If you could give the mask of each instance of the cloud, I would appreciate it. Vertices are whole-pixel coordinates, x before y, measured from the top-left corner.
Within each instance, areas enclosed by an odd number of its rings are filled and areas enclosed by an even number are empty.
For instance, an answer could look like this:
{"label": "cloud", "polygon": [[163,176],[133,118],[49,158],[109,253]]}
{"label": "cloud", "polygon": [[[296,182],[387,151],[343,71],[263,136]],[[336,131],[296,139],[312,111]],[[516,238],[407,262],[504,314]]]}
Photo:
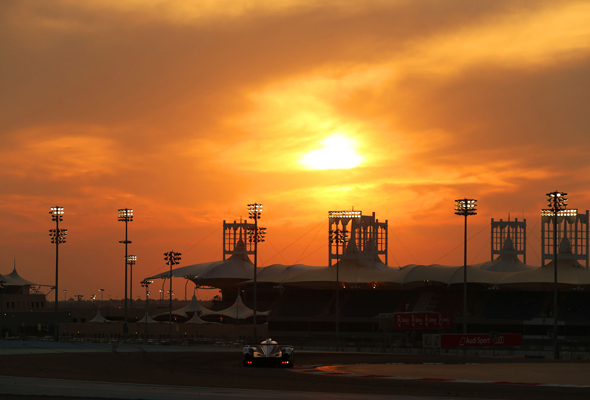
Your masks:
{"label": "cloud", "polygon": [[[0,136],[2,140],[0,201],[7,215],[0,228],[17,232],[0,249],[0,254],[18,253],[25,264],[47,265],[47,208],[58,203],[66,207],[72,262],[85,251],[94,254],[87,267],[115,274],[120,262],[120,225],[113,217],[118,207],[136,208],[134,247],[146,269],[157,270],[163,263],[159,254],[171,247],[183,251],[206,237],[217,238],[193,248],[187,263],[219,258],[220,237],[208,236],[224,221],[245,217],[245,205],[254,201],[265,203],[265,220],[273,246],[279,251],[307,232],[306,245],[280,255],[289,262],[304,257],[309,264],[325,264],[324,250],[326,234],[315,230],[328,210],[355,207],[389,222],[398,239],[391,244],[398,262],[433,261],[453,248],[455,233],[461,240],[461,223],[452,212],[453,199],[466,196],[480,199],[480,215],[473,220],[474,232],[486,229],[489,218],[511,212],[535,218],[546,191],[564,188],[580,209],[590,197],[586,187],[588,76],[590,32],[585,18],[590,11],[587,2],[517,1],[266,1],[61,1],[50,2],[10,1],[0,3]],[[347,170],[308,171],[301,168],[300,159],[337,132],[353,139],[363,164]],[[47,282],[52,279],[46,268],[36,270]],[[267,247],[262,259],[275,257],[276,251]],[[452,263],[454,254],[442,261]]]}

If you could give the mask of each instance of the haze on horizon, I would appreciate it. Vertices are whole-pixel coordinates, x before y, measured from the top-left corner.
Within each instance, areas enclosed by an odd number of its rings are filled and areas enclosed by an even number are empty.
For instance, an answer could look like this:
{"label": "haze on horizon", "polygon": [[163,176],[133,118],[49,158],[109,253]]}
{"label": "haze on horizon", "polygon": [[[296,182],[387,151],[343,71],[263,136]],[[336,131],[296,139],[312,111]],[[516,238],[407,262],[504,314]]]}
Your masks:
{"label": "haze on horizon", "polygon": [[314,1],[165,1],[161,0],[89,1],[58,0],[49,2],[7,0],[0,3],[0,100],[2,239],[0,243],[0,274],[10,274],[14,260],[21,277],[52,286],[55,275],[55,251],[46,232],[54,227],[48,209],[55,205],[66,208],[62,227],[69,229],[68,242],[60,248],[60,288],[87,298],[101,288],[115,299],[123,296],[124,224],[117,221],[117,208],[133,208],[136,216],[129,226],[130,253],[139,257],[134,269],[134,298],[144,295],[139,280],[166,270],[162,253],[172,250],[184,253],[180,266],[222,259],[222,222],[247,218],[246,204],[254,202],[265,204],[261,224],[267,228],[267,241],[260,246],[259,265],[290,264],[327,265],[327,212],[355,208],[389,222],[389,264],[462,264],[462,219],[452,213],[455,198],[478,198],[478,215],[469,218],[469,263],[489,260],[489,219],[527,218],[529,236],[528,264],[540,265],[540,209],[546,207],[545,193],[556,190],[569,192],[570,208],[590,209],[589,168],[590,4],[586,1],[461,0],[442,2],[432,0]]}

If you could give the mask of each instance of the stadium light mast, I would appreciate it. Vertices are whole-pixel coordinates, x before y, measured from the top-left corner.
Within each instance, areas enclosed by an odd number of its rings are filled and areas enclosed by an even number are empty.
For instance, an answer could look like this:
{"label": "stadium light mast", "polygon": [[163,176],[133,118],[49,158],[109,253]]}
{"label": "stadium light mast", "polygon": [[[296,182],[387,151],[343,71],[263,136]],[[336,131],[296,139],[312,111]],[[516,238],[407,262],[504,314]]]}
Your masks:
{"label": "stadium light mast", "polygon": [[99,308],[102,307],[103,297],[103,295],[105,290],[106,289],[102,288],[97,290],[100,292],[101,296]]}
{"label": "stadium light mast", "polygon": [[334,230],[329,230],[329,242],[336,245],[336,314],[336,346],[339,350],[339,291],[340,287],[339,274],[339,243],[342,243],[343,253],[345,244],[349,239],[348,235],[348,231],[344,229],[338,229]]}
{"label": "stadium light mast", "polygon": [[49,214],[52,214],[52,219],[56,224],[55,229],[49,229],[49,235],[51,238],[51,243],[56,245],[56,250],[55,284],[54,288],[55,290],[55,321],[56,325],[55,330],[55,342],[59,341],[59,331],[58,308],[58,293],[59,249],[60,244],[66,243],[66,237],[68,233],[67,229],[59,229],[59,222],[63,221],[64,208],[62,207],[56,206],[51,208]]}
{"label": "stadium light mast", "polygon": [[553,314],[554,324],[553,333],[554,355],[554,359],[559,359],[558,326],[558,295],[557,280],[558,258],[557,225],[557,217],[569,215],[566,210],[567,206],[567,193],[563,192],[555,191],[546,194],[549,208],[542,210],[542,216],[553,216],[553,225],[554,230],[553,234],[554,270],[554,291],[553,295],[554,299],[553,306]]}
{"label": "stadium light mast", "polygon": [[[3,311],[3,297],[6,289],[4,285],[8,282],[7,281],[3,279],[0,279],[0,287],[1,291],[0,293],[2,296],[2,298],[0,300],[0,312]],[[1,326],[0,328],[1,330]]]}
{"label": "stadium light mast", "polygon": [[463,297],[463,333],[467,334],[467,217],[471,215],[476,215],[477,200],[464,198],[462,199],[455,200],[455,214],[457,215],[464,216],[464,265],[463,270],[464,274]]}
{"label": "stadium light mast", "polygon": [[145,305],[146,312],[145,319],[146,317],[145,326],[145,331],[146,339],[147,341],[148,326],[147,328],[148,323],[147,319],[148,313],[148,304],[149,296],[151,292],[147,289],[149,289],[149,285],[153,283],[153,281],[152,280],[144,279],[145,280],[141,281],[141,286],[145,288],[145,294],[146,298]]}
{"label": "stadium light mast", "polygon": [[128,263],[129,267],[129,290],[130,308],[133,308],[133,298],[132,294],[133,278],[132,279],[133,273],[132,275],[133,267],[134,266],[137,260],[137,256],[135,255],[128,255],[127,258]]}
{"label": "stadium light mast", "polygon": [[128,276],[128,244],[133,243],[128,240],[128,222],[133,221],[133,210],[125,208],[123,209],[118,209],[118,221],[125,222],[125,241],[118,241],[125,244],[125,273],[124,306],[124,320],[123,331],[126,336],[128,332],[127,310]]}
{"label": "stadium light mast", "polygon": [[249,213],[249,219],[254,219],[254,227],[248,229],[248,239],[250,243],[254,243],[254,250],[253,297],[253,340],[257,343],[257,270],[258,242],[265,242],[264,238],[266,233],[266,228],[258,228],[258,219],[260,219],[263,208],[263,204],[254,203],[248,204],[247,208]]}
{"label": "stadium light mast", "polygon": [[181,259],[181,253],[172,251],[164,253],[166,264],[168,264],[170,268],[169,271],[170,286],[169,287],[169,336],[170,344],[172,344],[172,298],[173,294],[172,287],[172,270],[173,266],[178,264]]}

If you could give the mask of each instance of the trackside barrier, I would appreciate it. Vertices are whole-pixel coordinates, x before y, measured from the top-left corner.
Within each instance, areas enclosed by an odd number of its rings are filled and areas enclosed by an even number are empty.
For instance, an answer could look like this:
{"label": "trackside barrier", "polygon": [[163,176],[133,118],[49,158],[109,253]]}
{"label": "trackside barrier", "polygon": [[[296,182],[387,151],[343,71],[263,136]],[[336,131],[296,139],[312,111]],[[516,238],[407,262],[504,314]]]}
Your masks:
{"label": "trackside barrier", "polygon": [[522,346],[522,334],[506,334],[493,332],[495,334],[427,334],[423,335],[423,348],[455,348],[478,347],[507,347]]}

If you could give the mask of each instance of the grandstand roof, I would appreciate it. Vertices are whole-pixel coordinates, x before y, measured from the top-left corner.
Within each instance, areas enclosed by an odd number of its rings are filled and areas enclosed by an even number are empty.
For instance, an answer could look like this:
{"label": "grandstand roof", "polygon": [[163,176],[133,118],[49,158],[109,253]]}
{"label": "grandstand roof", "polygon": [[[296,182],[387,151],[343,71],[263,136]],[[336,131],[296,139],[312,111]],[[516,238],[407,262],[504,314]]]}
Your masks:
{"label": "grandstand roof", "polygon": [[[253,310],[244,305],[244,304],[239,293],[233,305],[226,309],[219,311],[213,311],[209,314],[224,316],[236,319],[244,319],[253,316]],[[267,315],[268,311],[265,312],[257,311],[257,315]]]}
{"label": "grandstand roof", "polygon": [[97,323],[109,323],[113,322],[105,318],[101,315],[100,308],[99,310],[98,308],[97,313],[94,318],[88,321],[88,322]]}
{"label": "grandstand roof", "polygon": [[[225,260],[190,265],[172,270],[172,277],[183,277],[190,279],[198,285],[203,286],[209,286],[221,288],[231,287],[238,283],[252,278],[254,268],[253,264],[246,255],[240,255],[236,254]],[[170,270],[162,273],[146,278],[148,279],[163,279],[170,278]]]}
{"label": "grandstand roof", "polygon": [[257,280],[260,282],[268,282],[281,283],[283,278],[289,275],[297,272],[301,272],[311,270],[315,268],[321,268],[302,264],[286,265],[278,264],[274,264],[269,266],[258,269],[257,274]]}
{"label": "grandstand roof", "polygon": [[182,308],[177,310],[173,310],[173,314],[188,316],[187,312],[188,313],[192,313],[202,315],[215,314],[216,312],[208,309],[204,307],[198,302],[197,298],[194,294],[189,304]]}
{"label": "grandstand roof", "polygon": [[[507,276],[511,276],[515,272],[510,272],[504,273],[479,268],[476,266],[467,265],[467,281],[470,283],[478,283],[496,286],[501,280]],[[455,284],[463,284],[464,280],[464,274],[463,267],[457,267],[448,282],[448,285]]]}
{"label": "grandstand roof", "polygon": [[[359,253],[349,253],[345,252],[337,263],[329,267],[315,267],[302,264],[289,265],[275,264],[258,270],[257,282],[314,288],[330,288],[335,286],[336,281],[348,285],[357,285],[379,283],[379,287],[401,287],[409,289],[434,283],[450,285],[463,283],[463,266],[427,265],[419,265],[413,264],[397,268],[386,267],[379,258],[373,259]],[[485,284],[492,286],[508,285],[524,287],[545,287],[553,282],[553,262],[541,267],[535,267],[522,263],[515,254],[500,254],[495,260],[467,266],[467,282]],[[172,270],[172,277],[187,277],[198,285],[226,288],[240,284],[251,284],[253,280],[253,265],[246,255],[232,255],[229,259],[210,263],[197,264]],[[561,258],[558,264],[558,282],[563,285],[576,286],[590,285],[590,271],[574,260],[567,258],[572,249],[568,242],[562,240],[559,253]],[[150,277],[152,279],[169,277],[169,271]],[[232,310],[228,316],[236,314]],[[205,315],[213,312],[203,311]]]}
{"label": "grandstand roof", "polygon": [[198,314],[196,313],[192,316],[193,317],[184,323],[189,324],[219,324],[216,322],[209,322],[202,320]]}
{"label": "grandstand roof", "polygon": [[[503,278],[498,283],[502,285],[510,285],[515,287],[533,289],[548,289],[553,287],[554,281],[554,263],[553,261],[543,266],[512,274]],[[575,260],[567,259],[562,260],[558,260],[557,267],[557,280],[558,284],[570,286],[581,286],[590,285],[590,270],[583,267]]]}
{"label": "grandstand roof", "polygon": [[0,279],[5,280],[5,286],[42,286],[38,284],[31,282],[21,277],[18,273],[15,265],[13,270],[10,274],[6,275],[0,275]]}
{"label": "grandstand roof", "polygon": [[344,259],[330,267],[315,268],[286,274],[279,276],[280,280],[278,281],[267,280],[267,281],[290,285],[321,288],[334,286],[338,276],[338,281],[343,283],[354,284],[387,281],[387,276],[386,272],[377,270],[367,266],[373,264],[369,261],[361,259]]}
{"label": "grandstand roof", "polygon": [[144,323],[142,324],[149,323],[151,324],[156,323],[160,323],[160,322],[155,320],[149,316],[147,310],[143,318],[137,321],[137,323]]}
{"label": "grandstand roof", "polygon": [[525,264],[519,260],[518,256],[514,254],[501,254],[494,260],[472,265],[476,268],[489,271],[498,272],[515,272],[533,269],[538,268],[536,267]]}
{"label": "grandstand roof", "polygon": [[425,282],[437,282],[445,284],[448,283],[458,267],[451,267],[435,264],[433,265],[416,265],[406,271],[403,268],[400,272],[404,271],[402,283],[405,288],[409,288],[419,286],[423,286]]}

